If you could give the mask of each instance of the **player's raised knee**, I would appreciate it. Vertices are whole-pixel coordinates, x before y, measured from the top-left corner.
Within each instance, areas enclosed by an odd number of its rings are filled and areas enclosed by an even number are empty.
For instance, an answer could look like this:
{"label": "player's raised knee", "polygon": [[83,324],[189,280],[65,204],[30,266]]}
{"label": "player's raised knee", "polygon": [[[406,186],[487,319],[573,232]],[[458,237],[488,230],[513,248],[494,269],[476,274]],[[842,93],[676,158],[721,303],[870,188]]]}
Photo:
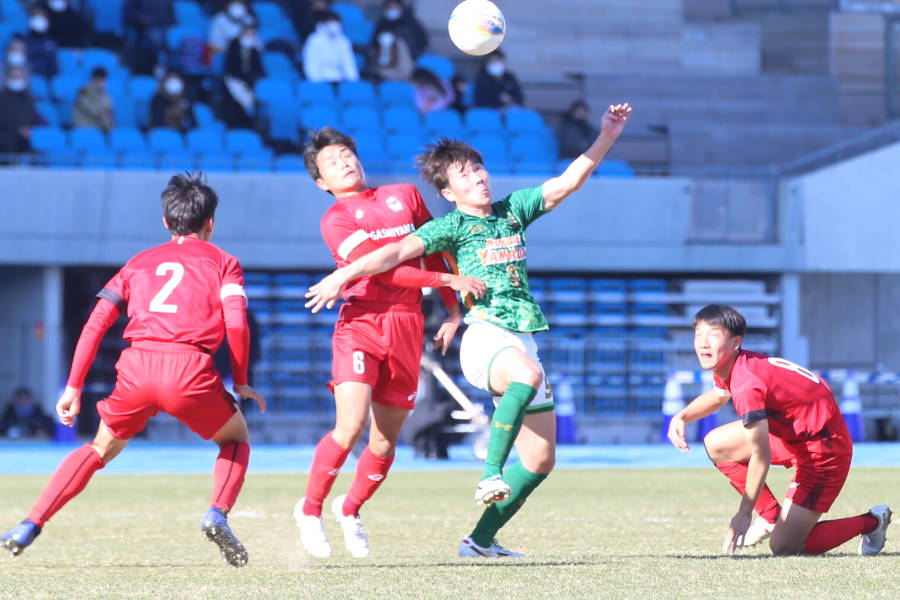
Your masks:
{"label": "player's raised knee", "polygon": [[803,554],[803,543],[796,540],[788,539],[774,535],[769,540],[770,548],[774,556],[788,556]]}
{"label": "player's raised knee", "polygon": [[530,386],[536,389],[539,388],[543,381],[543,371],[537,366],[532,363],[530,364],[522,364],[515,370],[513,380]]}

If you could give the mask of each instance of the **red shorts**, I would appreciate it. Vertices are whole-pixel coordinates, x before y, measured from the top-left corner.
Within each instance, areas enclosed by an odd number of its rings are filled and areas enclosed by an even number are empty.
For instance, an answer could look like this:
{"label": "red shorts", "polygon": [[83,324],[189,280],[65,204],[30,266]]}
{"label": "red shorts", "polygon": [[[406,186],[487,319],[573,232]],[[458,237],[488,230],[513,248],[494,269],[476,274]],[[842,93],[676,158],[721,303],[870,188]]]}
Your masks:
{"label": "red shorts", "polygon": [[[795,472],[785,497],[793,503],[815,512],[824,513],[828,511],[839,494],[848,476],[852,460],[852,441],[841,416],[827,426],[828,434],[818,439],[811,440],[797,446],[791,445],[785,447],[792,453]],[[773,452],[773,465],[776,458]]]}
{"label": "red shorts", "polygon": [[373,391],[373,401],[383,405],[408,409],[413,409],[417,391],[424,330],[424,319],[419,305],[394,305],[366,303],[365,307],[349,304],[342,305],[332,340],[333,357],[331,389],[338,384],[346,382],[358,382],[370,385]]}
{"label": "red shorts", "polygon": [[111,395],[96,405],[103,422],[115,438],[127,440],[143,430],[148,420],[161,411],[172,415],[204,439],[210,439],[238,411],[234,399],[227,393],[210,355],[191,345],[153,342],[133,342],[132,347],[124,349],[116,365],[117,377],[115,387]]}

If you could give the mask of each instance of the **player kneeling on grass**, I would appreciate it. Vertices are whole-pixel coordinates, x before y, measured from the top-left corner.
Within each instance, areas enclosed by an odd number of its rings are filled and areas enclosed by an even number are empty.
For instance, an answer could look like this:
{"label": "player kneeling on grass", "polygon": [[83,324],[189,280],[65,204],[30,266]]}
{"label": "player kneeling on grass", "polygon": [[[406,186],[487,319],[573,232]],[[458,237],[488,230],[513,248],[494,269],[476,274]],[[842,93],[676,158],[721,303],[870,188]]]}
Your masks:
{"label": "player kneeling on grass", "polygon": [[[547,321],[529,291],[526,262],[525,231],[528,226],[582,186],[620,134],[631,111],[630,105],[611,106],[603,118],[602,130],[594,144],[561,175],[536,188],[520,190],[498,202],[492,201],[488,175],[479,152],[464,143],[443,138],[417,159],[421,173],[456,210],[443,217],[426,223],[399,242],[383,247],[332,273],[310,289],[308,305],[315,311],[332,306],[347,283],[359,277],[383,272],[417,256],[442,251],[453,255],[461,273],[484,281],[489,288],[483,298],[468,297],[467,329],[461,342],[460,361],[468,382],[499,397],[492,422],[484,473],[476,488],[475,501],[488,507],[469,537],[463,540],[458,549],[460,556],[487,557],[523,556],[500,547],[494,537],[553,468],[555,459],[555,421],[553,399],[539,359],[532,333],[548,330]],[[521,460],[504,471],[505,464],[514,442]]]}
{"label": "player kneeling on grass", "polygon": [[136,255],[97,293],[99,298],[78,340],[66,389],[55,407],[62,423],[71,427],[80,411],[82,386],[104,335],[122,313],[130,318],[123,337],[132,344],[122,352],[116,365],[117,379],[112,394],[96,405],[102,422],[94,440],[71,453],[60,464],[24,522],[2,536],[2,546],[15,557],[33,542],[49,519],[87,486],[93,474],[112,460],[158,411],[168,412],[205,439],[211,439],[221,448],[213,470],[214,483],[209,509],[202,521],[202,533],[218,546],[225,561],[236,568],[247,564],[248,552],[232,533],[226,518],[240,491],[249,460],[248,430],[242,415],[214,367],[213,356],[226,335],[231,355],[236,395],[256,400],[263,411],[266,401],[247,384],[249,342],[242,268],[236,259],[208,242],[213,231],[218,195],[197,175],[172,176],[161,197],[164,211],[163,225],[172,233],[171,241]]}
{"label": "player kneeling on grass", "polygon": [[[695,350],[702,368],[714,371],[715,389],[699,396],[672,418],[667,436],[678,449],[686,452],[685,424],[714,413],[731,398],[740,420],[716,428],[705,437],[706,450],[716,466],[741,495],[741,504],[727,531],[722,551],[729,552],[757,544],[768,537],[772,552],[777,555],[822,554],[860,535],[859,555],[875,555],[883,548],[892,512],[887,505],[876,505],[866,515],[820,522],[819,517],[830,509],[848,476],[852,457],[852,441],[833,394],[826,382],[808,370],[786,360],[741,349],[747,325],[743,315],[732,307],[713,304],[703,308],[695,316]],[[782,508],[765,483],[770,463],[794,468],[795,472]],[[760,517],[751,525],[752,512],[754,508]]]}

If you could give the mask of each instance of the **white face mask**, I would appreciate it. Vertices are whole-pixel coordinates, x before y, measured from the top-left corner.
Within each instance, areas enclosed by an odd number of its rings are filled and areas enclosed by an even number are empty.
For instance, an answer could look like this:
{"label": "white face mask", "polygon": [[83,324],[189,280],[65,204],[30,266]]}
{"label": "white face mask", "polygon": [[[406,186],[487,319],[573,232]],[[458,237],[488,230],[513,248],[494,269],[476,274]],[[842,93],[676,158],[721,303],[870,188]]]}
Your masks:
{"label": "white face mask", "polygon": [[16,92],[20,92],[24,91],[27,87],[27,82],[23,79],[11,79],[7,81],[7,86],[11,91]]}
{"label": "white face mask", "polygon": [[403,13],[402,9],[395,8],[391,8],[386,10],[384,14],[385,18],[390,21],[395,21],[401,18]]}
{"label": "white face mask", "polygon": [[227,10],[230,17],[234,19],[240,19],[244,17],[247,13],[245,5],[238,3],[233,3],[229,5]]}
{"label": "white face mask", "polygon": [[388,31],[384,31],[378,35],[378,41],[379,45],[383,47],[387,47],[391,46],[394,42],[396,38],[395,34]]}
{"label": "white face mask", "polygon": [[320,23],[318,26],[323,32],[332,37],[336,37],[342,33],[342,24],[338,21],[327,21],[329,22]]}
{"label": "white face mask", "polygon": [[179,95],[183,90],[183,84],[181,80],[177,78],[170,78],[165,81],[164,86],[165,91],[169,94],[173,96]]}
{"label": "white face mask", "polygon": [[52,10],[56,12],[61,12],[66,9],[68,4],[66,0],[50,0],[48,3],[48,7]]}
{"label": "white face mask", "polygon": [[47,31],[49,23],[47,18],[43,15],[36,15],[30,19],[29,24],[31,29],[39,33],[43,33]]}
{"label": "white face mask", "polygon": [[501,77],[505,72],[505,64],[499,61],[495,61],[487,64],[486,70],[489,74],[495,77]]}
{"label": "white face mask", "polygon": [[24,66],[27,62],[27,57],[25,53],[20,51],[10,51],[6,57],[6,61],[9,65],[14,66]]}
{"label": "white face mask", "polygon": [[257,43],[257,40],[255,36],[242,36],[240,39],[240,43],[243,48],[247,49],[255,47]]}

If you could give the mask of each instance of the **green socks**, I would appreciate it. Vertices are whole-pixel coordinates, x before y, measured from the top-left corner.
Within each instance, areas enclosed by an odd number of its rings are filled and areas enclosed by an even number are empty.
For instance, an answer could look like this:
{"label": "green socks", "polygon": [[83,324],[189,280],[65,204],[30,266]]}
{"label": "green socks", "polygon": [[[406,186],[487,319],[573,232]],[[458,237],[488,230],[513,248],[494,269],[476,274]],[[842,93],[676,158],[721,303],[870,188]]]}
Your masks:
{"label": "green socks", "polygon": [[489,506],[484,512],[471,534],[473,541],[480,546],[487,547],[491,545],[498,531],[512,518],[525,502],[529,495],[546,478],[547,474],[532,473],[525,469],[520,462],[516,462],[503,475],[504,481],[511,487],[511,494],[508,500]]}
{"label": "green socks", "polygon": [[537,393],[536,389],[523,383],[513,382],[508,385],[506,391],[501,398],[495,410],[493,415],[483,478],[501,474],[503,468],[524,420],[525,410]]}

